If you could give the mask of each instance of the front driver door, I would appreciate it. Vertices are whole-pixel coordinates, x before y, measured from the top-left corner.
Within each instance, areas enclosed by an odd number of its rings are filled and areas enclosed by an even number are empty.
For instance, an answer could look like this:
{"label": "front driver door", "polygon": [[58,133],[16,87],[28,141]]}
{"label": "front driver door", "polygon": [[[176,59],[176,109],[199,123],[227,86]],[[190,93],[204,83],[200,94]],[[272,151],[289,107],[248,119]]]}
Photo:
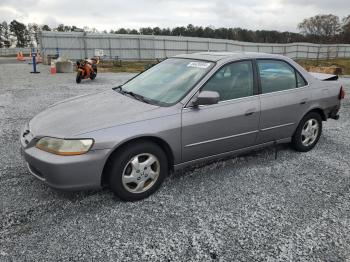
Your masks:
{"label": "front driver door", "polygon": [[218,104],[184,108],[182,112],[182,161],[186,162],[197,159],[208,157],[254,145],[258,132],[260,113],[260,102],[257,90],[253,65],[251,60],[245,60],[231,63],[224,66],[216,72],[212,78],[200,89],[202,90],[219,92],[220,100]]}

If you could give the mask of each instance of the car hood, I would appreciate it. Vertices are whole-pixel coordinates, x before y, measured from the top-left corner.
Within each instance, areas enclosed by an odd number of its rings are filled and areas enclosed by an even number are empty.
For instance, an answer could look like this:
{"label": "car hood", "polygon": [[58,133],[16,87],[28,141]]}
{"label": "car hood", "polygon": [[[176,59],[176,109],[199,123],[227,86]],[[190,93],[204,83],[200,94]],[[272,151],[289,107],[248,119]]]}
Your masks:
{"label": "car hood", "polygon": [[32,133],[36,136],[47,136],[67,138],[72,137],[96,130],[152,118],[150,112],[160,107],[159,106],[151,105],[119,93],[113,90],[109,90],[104,92],[76,97],[54,104],[34,117],[29,123],[29,127]]}

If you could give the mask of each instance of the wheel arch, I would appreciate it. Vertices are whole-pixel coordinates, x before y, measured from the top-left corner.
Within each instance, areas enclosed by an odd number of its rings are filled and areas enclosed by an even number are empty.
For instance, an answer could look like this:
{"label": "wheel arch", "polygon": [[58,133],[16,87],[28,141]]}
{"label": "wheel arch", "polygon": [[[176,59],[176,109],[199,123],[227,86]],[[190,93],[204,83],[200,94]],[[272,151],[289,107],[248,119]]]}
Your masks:
{"label": "wheel arch", "polygon": [[315,108],[311,108],[303,115],[302,116],[299,120],[298,124],[297,124],[293,133],[293,135],[294,135],[300,123],[304,117],[308,114],[312,112],[314,112],[320,115],[320,116],[322,120],[322,121],[326,121],[327,119],[326,115],[324,111],[324,110],[319,107],[313,107]]}
{"label": "wheel arch", "polygon": [[322,120],[325,121],[327,120],[327,117],[324,111],[324,110],[319,107],[314,107],[316,108],[312,108],[306,113],[305,113],[300,120],[301,122],[301,119],[302,119],[308,114],[312,112],[318,113],[321,117]]}
{"label": "wheel arch", "polygon": [[[306,152],[312,149],[316,144],[317,143],[322,131],[322,121],[326,121],[327,119],[326,115],[323,109],[322,109],[318,107],[314,107],[316,108],[312,108],[305,113],[300,120],[292,136],[292,138],[291,143],[295,150],[302,152]],[[316,140],[313,141],[311,145],[302,145],[301,142],[301,129],[304,127],[301,124],[304,118],[311,113],[317,114],[320,118],[321,121],[318,133]]]}
{"label": "wheel arch", "polygon": [[141,137],[137,137],[124,141],[116,146],[110,153],[107,158],[104,165],[101,178],[101,184],[102,186],[107,184],[108,178],[108,169],[110,165],[115,154],[116,154],[125,147],[133,143],[135,143],[143,141],[149,141],[154,143],[161,147],[164,152],[165,152],[168,162],[168,166],[169,170],[173,170],[174,162],[174,155],[173,151],[167,142],[161,138],[154,136],[143,136]]}

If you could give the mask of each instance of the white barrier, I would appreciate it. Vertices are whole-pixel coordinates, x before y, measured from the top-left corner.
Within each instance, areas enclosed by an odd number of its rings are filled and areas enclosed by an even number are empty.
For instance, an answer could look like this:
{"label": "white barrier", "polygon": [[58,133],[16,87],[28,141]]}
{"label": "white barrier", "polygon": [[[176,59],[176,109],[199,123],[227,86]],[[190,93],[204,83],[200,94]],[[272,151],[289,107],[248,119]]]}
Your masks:
{"label": "white barrier", "polygon": [[76,59],[80,59],[94,56],[96,48],[103,54],[105,59],[114,59],[117,57],[123,60],[145,60],[170,57],[177,54],[188,53],[212,51],[241,51],[262,52],[286,55],[291,58],[296,59],[301,58],[316,59],[337,58],[350,57],[350,45],[343,44],[323,45],[307,43],[275,44],[242,42],[230,40],[220,39],[187,37],[165,36],[141,35],[101,34],[78,32],[47,32],[45,31],[40,34],[40,40],[42,52],[46,54],[55,54],[57,49],[63,58]]}

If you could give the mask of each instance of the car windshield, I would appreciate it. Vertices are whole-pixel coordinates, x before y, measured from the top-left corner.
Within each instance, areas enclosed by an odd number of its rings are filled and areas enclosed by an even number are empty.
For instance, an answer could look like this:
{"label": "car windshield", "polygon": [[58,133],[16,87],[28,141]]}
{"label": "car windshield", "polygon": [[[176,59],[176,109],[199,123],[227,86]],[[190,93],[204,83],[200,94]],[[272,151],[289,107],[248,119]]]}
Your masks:
{"label": "car windshield", "polygon": [[213,63],[205,61],[177,58],[171,58],[160,63],[147,70],[123,85],[122,90],[126,92],[134,94],[160,105],[170,105],[179,101],[188,91],[192,89],[195,84],[212,68]]}

